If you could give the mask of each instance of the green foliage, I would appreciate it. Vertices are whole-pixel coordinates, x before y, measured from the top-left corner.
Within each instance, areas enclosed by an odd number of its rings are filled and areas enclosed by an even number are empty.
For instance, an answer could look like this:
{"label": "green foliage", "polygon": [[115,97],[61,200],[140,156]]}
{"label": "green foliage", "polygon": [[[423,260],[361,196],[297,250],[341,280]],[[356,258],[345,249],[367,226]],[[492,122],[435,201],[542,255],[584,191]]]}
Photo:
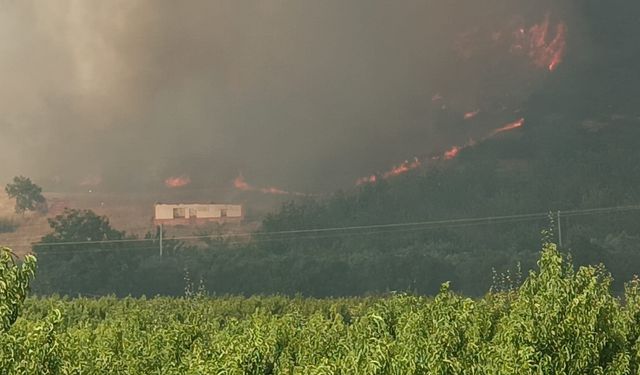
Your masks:
{"label": "green foliage", "polygon": [[19,266],[16,262],[16,257],[9,248],[2,247],[0,250],[0,332],[6,332],[11,327],[18,317],[22,304],[28,293],[31,280],[35,274],[36,261],[33,256],[27,255],[23,263]]}
{"label": "green foliage", "polygon": [[[540,242],[539,231],[548,224],[545,219],[481,220],[475,223],[336,231],[312,231],[320,228],[349,227],[487,217],[527,213],[615,206],[637,205],[640,199],[640,154],[637,147],[640,129],[629,114],[593,113],[593,121],[607,125],[593,130],[575,110],[563,110],[566,101],[550,100],[562,112],[546,117],[542,108],[534,108],[554,96],[543,95],[533,101],[533,109],[522,108],[528,124],[515,135],[504,135],[468,148],[454,160],[429,165],[401,176],[322,197],[306,197],[287,203],[266,217],[254,241],[238,244],[235,237],[218,236],[218,227],[195,235],[211,235],[201,245],[207,251],[197,251],[178,245],[176,251],[166,250],[163,258],[156,257],[157,242],[121,245],[109,244],[55,246],[62,256],[40,258],[41,277],[36,282],[40,293],[143,295],[183,295],[183,269],[188,270],[195,280],[202,280],[208,291],[218,294],[302,294],[315,297],[345,296],[408,290],[423,294],[436,294],[441,283],[450,280],[456,291],[473,296],[482,296],[492,284],[500,290],[509,288],[515,280],[491,278],[493,268],[497,277],[520,263],[525,274],[534,267]],[[614,293],[623,293],[623,283],[640,269],[640,222],[637,210],[604,214],[568,215],[562,218],[563,249],[570,252],[577,265],[604,263],[614,278]],[[85,234],[77,237],[82,241],[106,236]],[[42,254],[45,246],[37,245],[37,253]],[[92,250],[81,254],[77,250]]]}
{"label": "green foliage", "polygon": [[[636,374],[640,368],[640,280],[636,278],[627,284],[624,299],[610,294],[611,277],[602,266],[575,267],[559,253],[554,243],[545,242],[536,271],[531,271],[520,286],[511,285],[503,291],[494,291],[477,300],[458,295],[451,291],[448,283],[443,284],[434,299],[404,294],[393,294],[387,297],[318,300],[295,297],[208,297],[191,289],[188,297],[142,299],[105,297],[100,299],[32,298],[26,300],[21,317],[4,333],[0,333],[0,374],[344,374],[615,374]],[[10,270],[19,270],[10,257],[4,262]]]}
{"label": "green foliage", "polygon": [[23,213],[26,211],[33,211],[37,210],[41,212],[47,212],[47,207],[46,200],[42,193],[42,188],[32,182],[29,178],[22,176],[15,176],[13,182],[6,185],[5,190],[9,197],[16,199],[15,212],[18,213]]}
{"label": "green foliage", "polygon": [[[39,271],[33,287],[35,293],[42,294],[56,293],[74,296],[83,295],[106,295],[114,293],[120,295],[153,295],[158,294],[183,295],[184,287],[183,277],[185,268],[192,269],[191,264],[184,263],[179,259],[183,252],[183,244],[178,241],[167,238],[163,239],[165,257],[158,257],[159,234],[147,233],[142,240],[112,227],[107,217],[96,215],[93,211],[66,209],[63,214],[48,220],[53,232],[44,236],[33,248],[39,259]],[[194,264],[199,264],[197,259],[193,259]]]}
{"label": "green foliage", "polygon": [[48,219],[49,224],[53,232],[44,236],[41,241],[43,243],[68,242],[72,242],[76,241],[80,242],[114,240],[120,240],[125,237],[125,233],[112,228],[106,216],[99,216],[90,210],[82,210],[65,208],[63,214],[59,215],[52,219]]}
{"label": "green foliage", "polygon": [[557,251],[554,244],[546,243],[539,262],[539,271],[531,273],[520,289],[507,314],[502,318],[494,340],[496,346],[491,350],[493,364],[509,373],[532,374],[584,374],[625,373],[629,371],[629,356],[626,352],[625,311],[618,300],[609,293],[610,277],[602,267],[581,267],[577,272]]}
{"label": "green foliage", "polygon": [[[491,268],[499,274],[520,262],[525,273],[535,265],[539,243],[538,232],[548,223],[543,219],[483,220],[467,225],[428,225],[413,228],[352,230],[341,233],[312,231],[319,228],[350,227],[488,217],[561,210],[586,210],[599,207],[637,205],[640,200],[640,153],[637,149],[640,130],[630,114],[617,116],[600,110],[593,113],[593,120],[604,125],[596,130],[589,128],[582,111],[562,109],[577,93],[570,89],[565,100],[551,99],[557,92],[532,99],[532,107],[522,109],[528,124],[512,136],[497,137],[468,148],[454,160],[429,165],[401,176],[326,196],[302,199],[286,203],[264,219],[260,239],[268,238],[270,232],[275,239],[258,245],[267,252],[289,258],[290,263],[304,262],[298,254],[321,253],[315,261],[322,266],[331,265],[333,253],[344,254],[341,265],[355,258],[386,259],[373,266],[384,270],[387,263],[391,269],[399,263],[411,264],[421,258],[389,259],[388,253],[404,253],[408,247],[429,258],[434,279],[421,285],[422,290],[434,291],[441,282],[452,278],[456,289],[470,295],[481,295],[491,284]],[[605,263],[616,280],[628,280],[640,266],[640,222],[637,211],[562,217],[563,250],[570,250],[577,264]],[[372,277],[366,281],[370,291],[376,291],[377,278]],[[305,235],[276,235],[280,232],[306,230]],[[361,269],[353,267],[348,272],[364,279]],[[612,284],[618,294],[623,292],[622,282]],[[402,278],[403,272],[391,272],[394,280]],[[447,272],[440,275],[438,268],[444,264]],[[544,110],[551,103],[555,111]],[[398,286],[389,283],[388,287],[393,290]]]}

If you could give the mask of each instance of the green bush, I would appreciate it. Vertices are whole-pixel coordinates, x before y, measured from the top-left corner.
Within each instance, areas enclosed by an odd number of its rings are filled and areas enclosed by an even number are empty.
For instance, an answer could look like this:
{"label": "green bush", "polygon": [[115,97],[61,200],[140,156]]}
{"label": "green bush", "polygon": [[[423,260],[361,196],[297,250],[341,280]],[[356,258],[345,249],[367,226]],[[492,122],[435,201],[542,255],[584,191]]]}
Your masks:
{"label": "green bush", "polygon": [[[23,299],[35,264],[30,257],[19,267],[6,249],[3,253],[2,276],[5,294],[2,313],[5,330],[0,335],[0,374],[577,374],[636,374],[640,368],[640,280],[635,279],[628,283],[623,298],[610,293],[611,277],[602,266],[575,267],[559,253],[555,245],[547,242],[541,252],[536,271],[531,271],[521,285],[490,292],[482,299],[471,299],[452,292],[446,282],[434,299],[398,293],[383,297],[327,299],[276,296],[270,297],[208,297],[200,293],[180,298],[125,298],[105,297],[97,299],[56,297]],[[14,320],[21,308],[23,316]]]}

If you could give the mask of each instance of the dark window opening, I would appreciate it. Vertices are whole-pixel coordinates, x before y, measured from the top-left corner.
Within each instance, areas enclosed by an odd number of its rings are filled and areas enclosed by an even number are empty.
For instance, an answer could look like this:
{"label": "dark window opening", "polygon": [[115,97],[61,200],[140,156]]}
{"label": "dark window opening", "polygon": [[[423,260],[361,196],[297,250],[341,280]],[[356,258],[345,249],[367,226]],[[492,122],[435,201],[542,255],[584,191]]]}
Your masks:
{"label": "dark window opening", "polygon": [[185,218],[186,216],[186,212],[185,208],[174,208],[173,211],[173,218],[176,219],[181,218]]}

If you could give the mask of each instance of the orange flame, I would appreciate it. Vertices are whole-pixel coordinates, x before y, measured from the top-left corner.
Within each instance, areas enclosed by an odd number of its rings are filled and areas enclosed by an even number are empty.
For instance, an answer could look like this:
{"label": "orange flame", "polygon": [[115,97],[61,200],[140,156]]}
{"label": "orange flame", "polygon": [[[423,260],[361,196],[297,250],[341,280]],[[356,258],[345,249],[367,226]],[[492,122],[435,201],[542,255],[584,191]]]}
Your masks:
{"label": "orange flame", "polygon": [[[456,158],[462,150],[468,147],[475,145],[477,141],[471,140],[465,144],[461,146],[456,145],[451,147],[449,150],[445,151],[442,156],[435,156],[430,159],[435,160],[451,160]],[[486,136],[479,141],[483,141],[493,137],[500,133],[511,131],[524,126],[525,122],[525,118],[521,118],[513,122],[507,124],[499,128],[494,130]]]}
{"label": "orange flame", "polygon": [[362,177],[357,179],[356,181],[356,185],[361,185],[369,183],[375,183],[377,180],[377,176],[375,175],[369,175],[371,176]]}
{"label": "orange flame", "polygon": [[480,112],[480,110],[476,110],[474,111],[473,111],[465,113],[464,118],[465,120],[469,120],[475,118]]}
{"label": "orange flame", "polygon": [[554,71],[561,62],[563,58],[566,47],[566,35],[567,29],[566,25],[562,22],[556,25],[555,37],[549,42],[547,42],[550,29],[550,17],[548,13],[544,20],[541,24],[535,25],[529,30],[530,38],[530,47],[529,54],[536,65],[543,67],[547,67],[550,71]]}
{"label": "orange flame", "polygon": [[[386,179],[400,175],[406,173],[411,170],[418,168],[423,164],[421,162],[416,156],[412,162],[406,160],[402,163],[383,173],[379,176],[383,179]],[[362,177],[356,180],[356,185],[360,185],[368,183],[375,183],[378,179],[377,175],[373,174],[373,175]]]}
{"label": "orange flame", "polygon": [[510,131],[519,128],[523,126],[525,122],[525,118],[521,118],[511,123],[504,125],[504,126],[494,130],[491,134],[491,136],[493,136],[500,133]]}
{"label": "orange flame", "polygon": [[239,190],[246,191],[251,191],[252,187],[245,181],[243,176],[239,175],[234,181],[234,187]]}
{"label": "orange flame", "polygon": [[171,177],[167,178],[164,182],[166,187],[173,188],[178,188],[183,187],[188,185],[192,182],[191,181],[190,177],[186,176],[182,175],[184,176],[175,177]]}
{"label": "orange flame", "polygon": [[395,166],[390,170],[384,173],[382,176],[385,179],[403,174],[409,171],[417,168],[421,166],[421,162],[416,158],[411,162],[405,160],[401,165]]}
{"label": "orange flame", "polygon": [[459,152],[461,151],[463,147],[457,146],[453,146],[453,147],[444,153],[444,158],[445,160],[449,160],[453,159],[458,156]]}
{"label": "orange flame", "polygon": [[548,69],[553,72],[558,66],[562,62],[566,48],[566,37],[567,27],[563,22],[557,26],[557,34],[555,39],[550,43],[549,47],[552,52],[549,60]]}
{"label": "orange flame", "polygon": [[[386,172],[381,174],[375,174],[357,179],[356,181],[356,185],[361,185],[371,183],[375,183],[379,178],[386,179],[405,173],[413,169],[420,167],[422,163],[417,157],[412,162],[406,161]],[[435,156],[431,157],[431,160],[451,160],[456,158],[463,149],[473,146],[478,142],[472,139],[462,146],[458,145],[453,146],[448,150],[444,152],[441,156]],[[486,136],[480,139],[480,142],[491,138],[500,133],[511,131],[523,127],[525,123],[525,118],[521,118],[494,130]],[[241,180],[237,180],[236,187],[238,187],[245,181]]]}
{"label": "orange flame", "polygon": [[307,195],[307,194],[296,192],[291,192],[280,189],[273,187],[256,187],[251,185],[245,181],[245,180],[241,173],[239,176],[235,178],[233,183],[235,188],[239,190],[244,191],[258,192],[266,194],[283,195]]}
{"label": "orange flame", "polygon": [[566,45],[567,25],[563,22],[559,22],[555,27],[555,34],[551,40],[549,40],[551,36],[551,27],[550,16],[548,13],[542,22],[533,26],[528,30],[521,28],[517,30],[514,34],[516,40],[510,51],[519,53],[523,52],[528,54],[536,66],[547,68],[550,71],[555,71],[562,61],[566,50]]}

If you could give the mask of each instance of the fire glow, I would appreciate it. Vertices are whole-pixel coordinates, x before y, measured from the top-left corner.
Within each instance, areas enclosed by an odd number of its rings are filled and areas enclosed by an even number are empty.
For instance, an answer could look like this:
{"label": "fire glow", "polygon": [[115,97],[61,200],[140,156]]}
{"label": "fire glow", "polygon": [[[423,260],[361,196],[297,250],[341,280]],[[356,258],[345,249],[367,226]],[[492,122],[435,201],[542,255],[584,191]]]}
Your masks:
{"label": "fire glow", "polygon": [[497,134],[510,131],[519,128],[523,126],[525,122],[525,118],[521,118],[517,120],[504,126],[497,129],[492,132],[492,136]]}
{"label": "fire glow", "polygon": [[190,177],[186,176],[180,176],[176,177],[171,177],[167,178],[164,182],[166,187],[173,188],[180,188],[188,185],[192,182],[191,181]]}
{"label": "fire glow", "polygon": [[480,110],[476,110],[474,111],[473,111],[465,113],[464,118],[465,120],[469,120],[475,118],[480,112]]}
{"label": "fire glow", "polygon": [[[423,164],[421,162],[416,156],[413,161],[406,160],[402,163],[385,172],[380,175],[380,178],[386,179],[400,175],[408,172],[411,170],[418,168]],[[368,183],[374,183],[378,180],[378,176],[374,174],[369,176],[360,178],[356,180],[356,185],[360,185]]]}
{"label": "fire glow", "polygon": [[458,146],[453,146],[452,148],[445,152],[443,156],[444,158],[444,160],[450,160],[456,158],[461,150],[462,150],[462,147]]}
{"label": "fire glow", "polygon": [[307,194],[295,192],[291,192],[280,189],[273,187],[257,187],[253,186],[246,182],[242,174],[235,178],[233,183],[235,188],[242,191],[253,192],[259,192],[264,194],[281,195],[298,195],[302,196]]}
{"label": "fire glow", "polygon": [[[552,72],[556,70],[559,65],[563,60],[566,49],[566,45],[567,25],[563,22],[559,22],[553,27],[551,26],[550,15],[547,14],[542,22],[533,26],[528,30],[521,28],[514,33],[515,41],[511,48],[512,52],[523,52],[527,54],[536,66],[547,69]],[[556,33],[551,35],[554,28]]]}
{"label": "fire glow", "polygon": [[[387,179],[407,172],[422,166],[422,162],[416,157],[413,162],[406,161],[403,163],[382,174],[377,175],[375,174],[365,177],[360,178],[356,180],[356,185],[370,184],[375,183],[380,179]],[[462,146],[458,145],[453,146],[441,155],[431,157],[431,160],[437,161],[442,160],[446,161],[455,159],[463,149],[473,146],[477,143],[475,140],[470,140]],[[525,122],[525,118],[521,118],[494,130],[485,137],[481,138],[480,142],[492,138],[498,134],[515,130],[524,126]]]}
{"label": "fire glow", "polygon": [[417,168],[421,166],[421,162],[415,157],[414,160],[410,162],[405,160],[401,165],[395,166],[390,170],[386,172],[382,176],[384,179],[400,175]]}
{"label": "fire glow", "polygon": [[377,180],[377,176],[374,174],[369,176],[359,178],[356,180],[356,184],[357,186],[370,183],[375,183]]}

